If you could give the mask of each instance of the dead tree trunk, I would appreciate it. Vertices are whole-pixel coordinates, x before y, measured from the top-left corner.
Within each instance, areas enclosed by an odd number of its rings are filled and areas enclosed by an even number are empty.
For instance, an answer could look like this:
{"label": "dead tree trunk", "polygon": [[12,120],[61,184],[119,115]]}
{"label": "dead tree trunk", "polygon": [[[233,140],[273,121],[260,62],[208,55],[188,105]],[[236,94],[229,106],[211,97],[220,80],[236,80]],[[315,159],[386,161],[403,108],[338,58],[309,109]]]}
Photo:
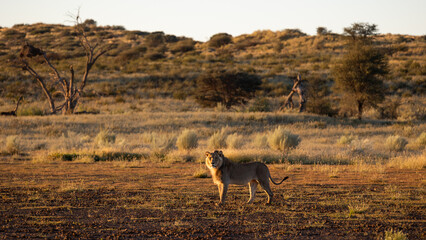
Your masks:
{"label": "dead tree trunk", "polygon": [[358,106],[357,107],[358,111],[357,116],[360,121],[362,118],[363,108],[364,102],[360,100],[357,101]]}
{"label": "dead tree trunk", "polygon": [[[108,51],[112,49],[114,45],[101,44],[101,41],[94,42],[87,37],[84,24],[80,20],[79,16],[76,17],[76,23],[75,27],[79,36],[80,44],[86,52],[86,62],[85,71],[81,80],[79,88],[75,87],[74,71],[73,66],[70,66],[70,78],[62,77],[58,70],[52,65],[44,51],[27,43],[23,47],[20,54],[20,59],[22,64],[22,68],[31,74],[37,81],[41,87],[49,103],[51,114],[55,114],[57,112],[62,111],[62,114],[72,114],[77,106],[82,93],[87,83],[89,73],[91,69],[100,56],[104,55]],[[33,68],[29,65],[31,64],[25,59],[37,56],[41,56],[52,72],[53,79],[50,79],[50,86],[47,86],[46,80]],[[56,106],[52,95],[58,92],[63,96],[64,100],[60,105]],[[56,84],[60,84],[60,89],[54,90],[57,91],[52,93],[50,89],[54,89]]]}
{"label": "dead tree trunk", "polygon": [[284,103],[283,107],[281,107],[281,109],[288,108],[293,109],[294,107],[293,101],[292,98],[295,92],[296,93],[297,93],[299,97],[299,112],[303,112],[305,110],[306,106],[306,92],[305,87],[302,83],[302,79],[300,74],[298,74],[297,78],[294,82],[294,84],[291,91],[287,97]]}
{"label": "dead tree trunk", "polygon": [[0,115],[3,116],[17,116],[17,113],[16,115],[21,99],[22,101],[22,95],[18,100],[16,106],[14,110],[6,112],[1,112]]}

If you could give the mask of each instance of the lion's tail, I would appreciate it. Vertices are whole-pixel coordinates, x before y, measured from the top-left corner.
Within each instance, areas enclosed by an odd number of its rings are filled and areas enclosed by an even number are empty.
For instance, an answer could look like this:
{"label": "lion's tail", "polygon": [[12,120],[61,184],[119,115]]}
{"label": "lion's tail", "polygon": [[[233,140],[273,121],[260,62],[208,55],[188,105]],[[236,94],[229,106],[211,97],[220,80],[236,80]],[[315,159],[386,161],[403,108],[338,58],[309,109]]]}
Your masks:
{"label": "lion's tail", "polygon": [[273,184],[278,185],[279,185],[284,181],[289,178],[288,176],[284,177],[279,183],[277,183],[273,180],[271,176],[269,176],[270,179]]}

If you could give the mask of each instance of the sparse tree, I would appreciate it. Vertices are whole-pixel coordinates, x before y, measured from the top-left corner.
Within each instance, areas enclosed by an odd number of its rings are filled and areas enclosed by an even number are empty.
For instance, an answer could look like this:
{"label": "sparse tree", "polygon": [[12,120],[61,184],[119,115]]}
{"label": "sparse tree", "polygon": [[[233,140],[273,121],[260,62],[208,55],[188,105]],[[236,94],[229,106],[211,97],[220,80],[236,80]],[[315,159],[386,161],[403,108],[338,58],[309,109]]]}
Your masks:
{"label": "sparse tree", "polygon": [[197,82],[197,89],[196,100],[204,106],[213,107],[218,103],[222,103],[228,109],[232,107],[233,105],[244,104],[250,99],[254,97],[255,91],[260,88],[261,80],[257,75],[242,72],[228,71],[222,70],[220,71],[214,71],[206,73],[198,77]]}
{"label": "sparse tree", "polygon": [[326,27],[317,27],[317,35],[325,35],[330,33],[330,31],[328,31]]}
{"label": "sparse tree", "polygon": [[353,102],[357,107],[358,119],[362,119],[362,114],[366,105],[376,106],[376,105],[384,100],[384,86],[382,78],[387,72],[387,63],[383,53],[372,46],[358,43],[350,46],[349,50],[337,64],[333,67],[332,72],[335,82],[335,89],[342,94],[342,100]]}
{"label": "sparse tree", "polygon": [[373,24],[365,23],[353,23],[350,27],[344,28],[344,34],[350,36],[352,41],[364,41],[364,42],[370,39],[370,37],[376,35],[378,30],[377,25]]}
{"label": "sparse tree", "polygon": [[[81,20],[78,14],[75,19],[75,30],[81,46],[83,48],[86,55],[86,59],[83,76],[78,85],[75,79],[74,70],[72,64],[69,69],[69,76],[65,77],[52,63],[44,50],[33,46],[27,43],[22,47],[20,54],[20,61],[22,69],[31,74],[36,80],[40,86],[49,103],[51,114],[54,114],[60,111],[64,114],[72,114],[74,111],[79,101],[87,82],[90,71],[98,59],[108,51],[113,48],[113,45],[105,44],[101,39],[94,37],[89,37],[87,33],[87,28],[86,23],[81,21]],[[32,61],[33,58],[41,58],[42,62],[46,63],[51,72],[50,77],[43,77],[35,68],[37,61]],[[57,104],[55,96],[59,94],[63,96],[63,100],[61,103]]]}
{"label": "sparse tree", "polygon": [[348,102],[354,103],[357,108],[357,115],[358,119],[362,119],[362,114],[366,105],[375,106],[384,100],[384,86],[382,78],[387,74],[388,70],[387,62],[384,54],[372,44],[371,36],[374,36],[378,30],[376,24],[360,23],[354,23],[349,27],[344,29],[345,34],[349,35],[350,39],[348,47],[348,51],[337,64],[333,67],[332,71],[335,81],[335,89],[342,94],[342,100]]}

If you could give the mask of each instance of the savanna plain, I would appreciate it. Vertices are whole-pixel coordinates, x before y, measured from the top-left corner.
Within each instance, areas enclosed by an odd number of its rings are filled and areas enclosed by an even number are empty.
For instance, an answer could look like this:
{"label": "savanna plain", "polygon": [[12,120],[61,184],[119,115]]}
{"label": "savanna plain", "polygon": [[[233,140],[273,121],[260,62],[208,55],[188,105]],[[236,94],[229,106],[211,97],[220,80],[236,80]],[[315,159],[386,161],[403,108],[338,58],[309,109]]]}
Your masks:
{"label": "savanna plain", "polygon": [[[341,119],[291,111],[279,112],[240,112],[198,108],[189,100],[163,99],[141,99],[137,104],[146,110],[135,112],[126,101],[118,103],[112,98],[105,97],[92,105],[121,109],[122,113],[104,113],[93,115],[0,117],[1,154],[0,191],[0,235],[2,239],[26,238],[107,238],[112,239],[133,238],[156,239],[332,239],[425,239],[425,166],[426,162],[424,133],[426,126],[423,122],[409,122],[386,120],[367,120]],[[275,195],[272,205],[265,205],[267,196],[260,188],[254,204],[245,204],[249,197],[248,186],[230,186],[226,206],[215,206],[219,199],[218,192],[204,163],[204,152],[220,148],[229,159],[238,162],[260,161],[267,164],[274,180],[290,176],[282,185],[271,187]],[[275,148],[271,140],[281,129],[299,137],[297,147],[282,150]],[[403,143],[391,140],[403,137]]]}
{"label": "savanna plain", "polygon": [[[237,36],[219,32],[205,43],[160,32],[130,31],[121,26],[99,26],[92,18],[80,23],[78,17],[75,27],[56,24],[17,24],[11,27],[0,27],[0,165],[0,239],[345,239],[425,239],[426,113],[426,37],[377,33],[376,25],[355,23],[339,35],[319,26],[314,37],[295,29],[277,31],[263,30]],[[271,205],[265,205],[268,196],[260,189],[253,204],[246,204],[249,198],[248,186],[230,186],[226,205],[218,207],[219,193],[204,162],[205,151],[221,150],[230,160],[240,163],[258,161],[267,164],[275,181],[290,177],[280,185],[271,187],[275,197]],[[281,108],[297,82],[300,73],[302,81],[299,86],[307,96],[306,112]],[[352,93],[356,87],[343,88],[349,83],[344,81],[356,66],[367,66],[374,74],[368,74],[362,90]],[[90,57],[95,45],[104,53],[95,64]],[[84,70],[93,66],[90,76]]]}

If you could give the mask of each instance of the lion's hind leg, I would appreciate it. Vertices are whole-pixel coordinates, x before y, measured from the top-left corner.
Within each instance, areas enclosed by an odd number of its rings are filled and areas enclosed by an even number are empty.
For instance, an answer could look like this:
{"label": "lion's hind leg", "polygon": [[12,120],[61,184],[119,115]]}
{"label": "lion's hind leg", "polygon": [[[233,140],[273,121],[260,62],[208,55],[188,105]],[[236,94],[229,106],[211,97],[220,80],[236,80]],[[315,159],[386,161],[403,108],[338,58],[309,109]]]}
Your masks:
{"label": "lion's hind leg", "polygon": [[259,182],[261,186],[265,191],[268,195],[268,199],[267,204],[270,204],[272,200],[273,196],[272,190],[271,190],[269,182],[269,179],[266,179],[266,181],[259,181]]}
{"label": "lion's hind leg", "polygon": [[249,182],[250,199],[248,200],[250,201],[246,202],[250,204],[253,203],[255,196],[258,183],[256,180],[253,180]]}

